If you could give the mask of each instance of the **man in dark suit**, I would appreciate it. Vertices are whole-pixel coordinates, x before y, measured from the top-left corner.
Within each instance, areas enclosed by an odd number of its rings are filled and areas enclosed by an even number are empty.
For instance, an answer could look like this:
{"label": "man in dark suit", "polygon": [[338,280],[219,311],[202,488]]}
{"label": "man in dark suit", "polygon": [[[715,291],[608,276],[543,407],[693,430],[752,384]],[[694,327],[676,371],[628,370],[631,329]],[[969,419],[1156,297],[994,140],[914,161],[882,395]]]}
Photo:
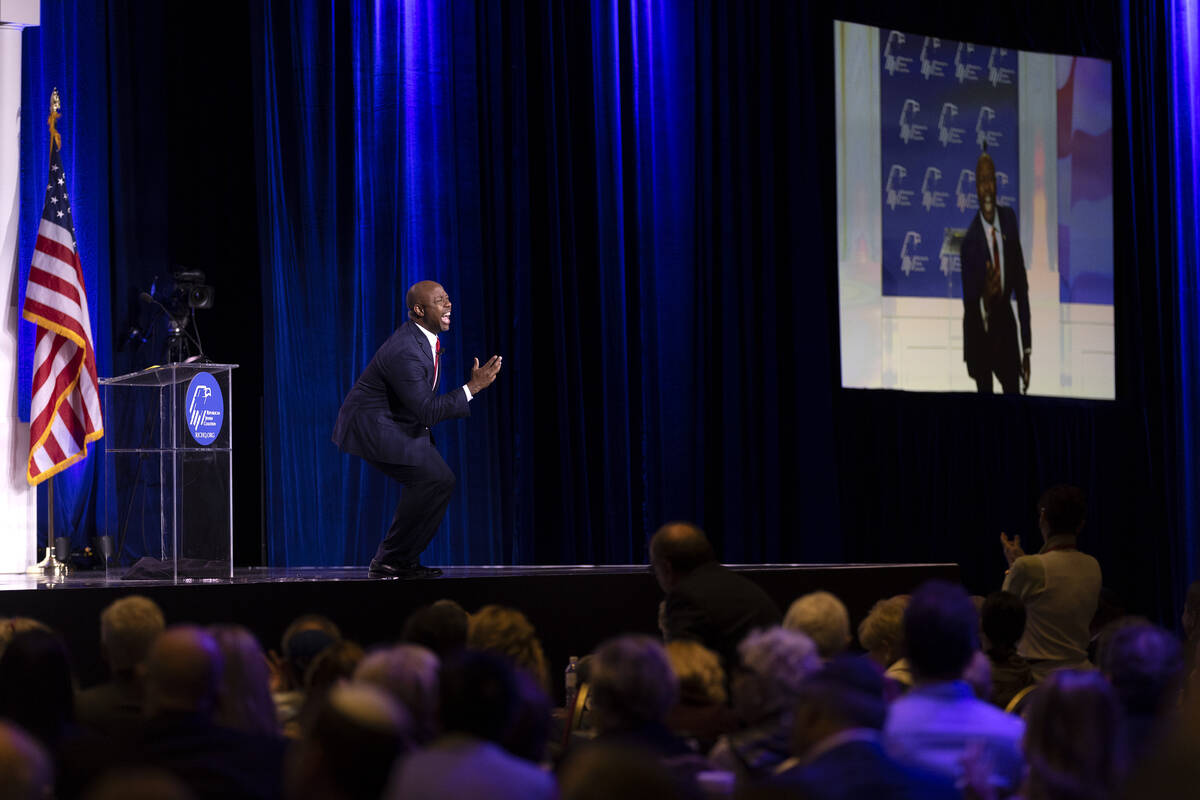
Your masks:
{"label": "man in dark suit", "polygon": [[655,533],[650,542],[651,565],[666,597],[661,610],[660,621],[665,640],[690,639],[698,641],[721,656],[727,671],[738,664],[737,646],[746,635],[755,629],[779,625],[781,617],[778,607],[757,584],[719,564],[703,531],[692,523],[672,522],[664,525]]}
{"label": "man in dark suit", "polygon": [[442,571],[419,564],[419,556],[436,533],[448,505],[456,479],[434,446],[431,427],[442,420],[469,416],[468,404],[474,396],[492,383],[501,368],[502,358],[496,354],[481,367],[475,358],[469,382],[441,395],[436,392],[441,379],[441,346],[437,335],[450,330],[451,302],[444,288],[432,280],[415,283],[405,297],[410,317],[380,347],[347,396],[339,412],[332,439],[343,451],[360,457],[405,487],[389,528],[370,565],[369,576],[376,578],[436,577]]}
{"label": "man in dark suit", "polygon": [[[1029,386],[1031,348],[1028,285],[1016,214],[1011,208],[997,206],[995,166],[986,150],[977,160],[976,183],[979,211],[968,228],[961,249],[964,312],[963,329],[964,362],[980,393],[992,394],[992,373],[998,377],[1004,394],[1016,394]],[[1020,327],[1020,343],[1017,338],[1017,322],[1013,316],[1010,301],[1014,296],[1016,300]]]}

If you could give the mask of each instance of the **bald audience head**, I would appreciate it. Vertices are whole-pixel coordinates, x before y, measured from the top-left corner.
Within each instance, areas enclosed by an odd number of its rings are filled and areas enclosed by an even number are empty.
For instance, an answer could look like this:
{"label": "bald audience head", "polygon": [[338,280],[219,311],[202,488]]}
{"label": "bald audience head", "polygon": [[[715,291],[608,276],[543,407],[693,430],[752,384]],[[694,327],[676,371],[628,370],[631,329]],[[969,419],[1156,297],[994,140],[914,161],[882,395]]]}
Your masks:
{"label": "bald audience head", "polygon": [[33,737],[17,726],[0,720],[0,796],[17,800],[37,800],[54,797],[54,773],[50,759],[46,751]]}
{"label": "bald audience head", "polygon": [[650,559],[657,579],[663,591],[670,591],[677,583],[699,567],[715,560],[714,550],[701,528],[689,522],[669,522],[658,529],[650,541]]}
{"label": "bald audience head", "polygon": [[156,640],[147,659],[146,690],[146,703],[149,714],[176,712],[210,715],[216,707],[221,679],[222,663],[219,647],[212,635],[197,626],[180,625],[167,628]]}

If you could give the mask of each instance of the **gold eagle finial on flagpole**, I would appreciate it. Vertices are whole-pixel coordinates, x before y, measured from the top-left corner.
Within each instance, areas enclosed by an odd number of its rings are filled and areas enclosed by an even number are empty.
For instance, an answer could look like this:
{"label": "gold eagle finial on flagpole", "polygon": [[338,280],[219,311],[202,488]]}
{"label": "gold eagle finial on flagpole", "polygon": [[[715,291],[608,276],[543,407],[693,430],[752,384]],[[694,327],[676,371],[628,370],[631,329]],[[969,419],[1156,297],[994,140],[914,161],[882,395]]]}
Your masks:
{"label": "gold eagle finial on flagpole", "polygon": [[53,149],[61,149],[61,137],[56,128],[56,122],[61,116],[60,112],[61,104],[59,94],[56,87],[52,91],[50,106],[50,114],[47,120]]}

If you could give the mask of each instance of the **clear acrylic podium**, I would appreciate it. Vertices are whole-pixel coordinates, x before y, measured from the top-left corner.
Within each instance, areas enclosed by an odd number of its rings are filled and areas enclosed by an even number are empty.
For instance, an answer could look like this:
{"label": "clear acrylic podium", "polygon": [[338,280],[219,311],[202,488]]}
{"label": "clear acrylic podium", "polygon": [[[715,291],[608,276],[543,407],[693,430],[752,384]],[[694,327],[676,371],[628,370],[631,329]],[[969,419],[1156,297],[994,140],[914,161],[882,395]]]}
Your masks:
{"label": "clear acrylic podium", "polygon": [[181,581],[231,578],[233,573],[232,538],[232,444],[231,376],[234,364],[176,363],[100,380],[104,404],[105,448],[103,532],[113,538],[116,556],[128,551],[161,560],[166,577]]}

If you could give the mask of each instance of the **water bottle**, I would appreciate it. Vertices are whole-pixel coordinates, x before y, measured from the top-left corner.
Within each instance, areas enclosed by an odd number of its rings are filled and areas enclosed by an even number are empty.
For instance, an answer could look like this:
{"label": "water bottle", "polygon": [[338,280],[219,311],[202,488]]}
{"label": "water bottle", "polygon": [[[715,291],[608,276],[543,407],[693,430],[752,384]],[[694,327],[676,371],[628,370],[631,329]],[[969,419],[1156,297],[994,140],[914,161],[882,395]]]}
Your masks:
{"label": "water bottle", "polygon": [[567,724],[568,730],[573,722],[572,718],[578,687],[578,667],[579,657],[570,655],[568,664],[565,671],[565,707]]}

